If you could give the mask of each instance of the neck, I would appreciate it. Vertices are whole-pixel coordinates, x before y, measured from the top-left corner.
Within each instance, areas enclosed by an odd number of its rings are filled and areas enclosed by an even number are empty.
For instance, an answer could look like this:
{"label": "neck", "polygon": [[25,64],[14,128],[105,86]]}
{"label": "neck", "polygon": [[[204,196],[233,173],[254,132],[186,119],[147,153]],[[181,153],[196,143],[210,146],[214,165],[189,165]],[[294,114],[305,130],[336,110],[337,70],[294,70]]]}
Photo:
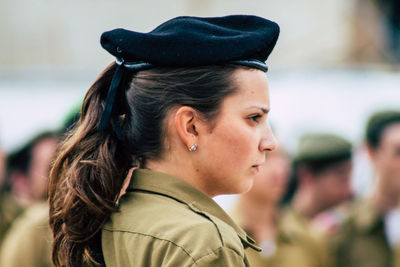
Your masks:
{"label": "neck", "polygon": [[295,195],[292,201],[292,205],[293,209],[309,219],[311,219],[318,214],[321,210],[318,206],[318,202],[314,200],[313,193],[308,190],[303,189],[299,188],[298,192]]}
{"label": "neck", "polygon": [[183,163],[171,157],[171,158],[160,160],[150,160],[146,162],[146,169],[162,172],[167,174],[178,178],[184,181],[211,197],[218,195],[213,191],[209,189],[203,181],[202,177],[199,177],[199,173],[193,170],[197,169],[193,166],[192,166],[190,161]]}
{"label": "neck", "polygon": [[238,207],[242,216],[244,220],[242,226],[253,235],[253,237],[259,242],[265,239],[273,239],[275,236],[276,228],[277,204],[266,201],[261,201],[261,200],[244,195],[239,197]]}

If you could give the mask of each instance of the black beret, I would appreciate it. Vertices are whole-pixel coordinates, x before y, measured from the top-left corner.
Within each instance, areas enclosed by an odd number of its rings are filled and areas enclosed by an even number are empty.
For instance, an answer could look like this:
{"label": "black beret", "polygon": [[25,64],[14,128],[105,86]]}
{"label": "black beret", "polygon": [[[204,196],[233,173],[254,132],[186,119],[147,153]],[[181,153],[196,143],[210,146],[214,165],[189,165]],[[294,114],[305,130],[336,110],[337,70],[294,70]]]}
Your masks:
{"label": "black beret", "polygon": [[[149,33],[142,33],[121,29],[116,29],[103,33],[100,41],[103,48],[116,57],[117,67],[111,82],[102,116],[98,128],[101,132],[108,125],[113,109],[116,93],[124,76],[124,69],[137,71],[159,66],[164,67],[191,67],[224,64],[230,63],[248,66],[265,71],[268,69],[265,62],[276,44],[280,29],[276,23],[260,17],[244,15],[232,15],[223,17],[211,17],[205,18],[184,16],[174,18],[162,24]],[[121,132],[117,127],[115,131],[119,139],[122,139]]]}
{"label": "black beret", "polygon": [[277,42],[280,29],[276,23],[260,17],[244,15],[233,15],[222,17],[211,17],[205,18],[184,16],[171,19],[167,21],[148,33],[143,33],[121,29],[116,29],[102,33],[101,42],[102,47],[117,58],[129,62],[143,62],[158,66],[185,67],[228,63],[239,60],[254,60],[265,62]]}

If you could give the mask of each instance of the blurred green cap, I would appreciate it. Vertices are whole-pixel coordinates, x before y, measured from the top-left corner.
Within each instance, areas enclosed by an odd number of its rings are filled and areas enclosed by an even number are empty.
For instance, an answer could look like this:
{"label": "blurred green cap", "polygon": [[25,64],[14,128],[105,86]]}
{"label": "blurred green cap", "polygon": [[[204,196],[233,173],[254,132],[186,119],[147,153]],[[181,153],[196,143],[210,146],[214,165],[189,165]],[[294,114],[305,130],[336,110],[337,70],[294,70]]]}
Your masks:
{"label": "blurred green cap", "polygon": [[339,136],[331,134],[314,133],[304,135],[300,138],[298,143],[297,150],[294,156],[294,162],[299,163],[319,161],[333,160],[340,159],[350,159],[352,154],[352,147],[351,143],[347,140]]}

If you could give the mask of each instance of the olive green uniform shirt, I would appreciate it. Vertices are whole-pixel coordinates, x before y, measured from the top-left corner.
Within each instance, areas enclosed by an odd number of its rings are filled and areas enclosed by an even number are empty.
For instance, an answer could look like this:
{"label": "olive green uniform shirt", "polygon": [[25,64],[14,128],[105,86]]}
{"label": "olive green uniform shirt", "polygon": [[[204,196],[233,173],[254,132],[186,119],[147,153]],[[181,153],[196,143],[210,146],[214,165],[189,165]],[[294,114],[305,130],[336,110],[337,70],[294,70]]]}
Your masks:
{"label": "olive green uniform shirt", "polygon": [[336,267],[400,267],[400,248],[391,249],[385,233],[385,228],[383,216],[376,212],[370,205],[367,200],[359,200],[353,204],[350,208],[349,214],[340,227],[338,231],[331,236],[332,250],[336,260]]}
{"label": "olive green uniform shirt", "polygon": [[47,203],[39,203],[27,209],[21,216],[16,219],[6,236],[0,250],[0,267],[45,267],[52,266],[51,261],[51,243],[52,237],[50,228],[48,224],[49,214],[49,208]]}
{"label": "olive green uniform shirt", "polygon": [[20,215],[23,211],[22,207],[20,206],[10,192],[1,192],[0,195],[0,246],[2,242],[13,221]]}
{"label": "olive green uniform shirt", "polygon": [[[249,262],[252,267],[324,267],[331,266],[331,261],[329,258],[328,250],[323,235],[311,226],[308,220],[301,215],[290,208],[285,208],[280,213],[277,219],[277,236],[275,241],[275,251],[272,253],[259,252],[251,250],[246,250],[246,254],[248,258]],[[243,219],[236,209],[234,213],[234,218],[238,220],[239,224],[245,220]],[[263,244],[259,245],[263,248]]]}
{"label": "olive green uniform shirt", "polygon": [[107,266],[141,266],[145,267],[162,266],[249,266],[243,250],[248,247],[259,249],[240,227],[236,225],[233,221],[214,200],[182,180],[159,172],[139,169],[134,171],[127,193],[120,199],[120,210],[112,215],[110,220],[104,227],[102,233],[102,249],[105,262]]}
{"label": "olive green uniform shirt", "polygon": [[323,234],[314,228],[310,220],[298,212],[288,206],[282,210],[279,216],[279,225],[280,233],[278,241],[279,243],[279,248],[277,252],[274,266],[303,267],[332,267],[332,260],[329,256],[329,252],[326,240]]}

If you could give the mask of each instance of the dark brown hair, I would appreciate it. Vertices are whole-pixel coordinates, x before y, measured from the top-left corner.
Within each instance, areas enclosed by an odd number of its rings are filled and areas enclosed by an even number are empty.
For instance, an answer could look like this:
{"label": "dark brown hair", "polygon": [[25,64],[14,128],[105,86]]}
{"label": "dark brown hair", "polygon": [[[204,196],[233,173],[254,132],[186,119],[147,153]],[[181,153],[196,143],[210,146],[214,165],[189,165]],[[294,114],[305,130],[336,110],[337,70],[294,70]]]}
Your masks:
{"label": "dark brown hair", "polygon": [[50,212],[50,223],[54,236],[52,258],[55,266],[80,266],[84,260],[96,262],[96,254],[101,248],[100,239],[101,229],[112,213],[117,210],[116,203],[124,180],[132,166],[144,167],[147,159],[156,159],[162,157],[164,134],[164,119],[169,110],[177,106],[189,106],[195,109],[209,122],[216,118],[223,99],[237,91],[233,81],[233,74],[236,69],[243,68],[235,65],[228,65],[187,68],[156,68],[127,75],[123,87],[128,89],[117,97],[115,111],[122,131],[123,141],[118,139],[111,124],[103,131],[96,130],[104,108],[105,99],[116,67],[114,62],[103,72],[87,92],[82,106],[80,119],[61,145],[59,153],[51,172],[49,190]]}

